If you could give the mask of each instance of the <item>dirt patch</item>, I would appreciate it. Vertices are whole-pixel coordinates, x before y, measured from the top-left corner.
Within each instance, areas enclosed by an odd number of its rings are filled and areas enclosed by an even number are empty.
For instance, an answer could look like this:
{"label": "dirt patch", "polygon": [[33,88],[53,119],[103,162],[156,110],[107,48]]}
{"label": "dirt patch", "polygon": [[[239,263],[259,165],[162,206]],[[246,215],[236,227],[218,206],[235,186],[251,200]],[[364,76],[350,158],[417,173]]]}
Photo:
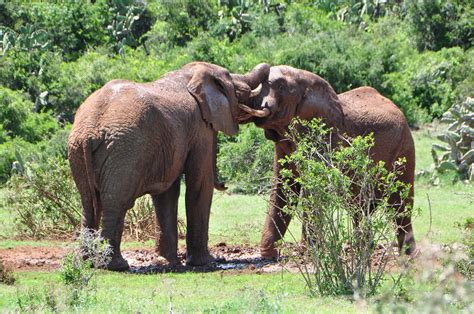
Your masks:
{"label": "dirt patch", "polygon": [[0,259],[4,262],[5,266],[10,267],[13,271],[50,270],[60,268],[60,262],[62,258],[66,253],[66,249],[53,247],[37,247],[23,246],[21,247],[10,248],[4,249],[0,249]]}
{"label": "dirt patch", "polygon": [[[127,249],[122,252],[124,257],[129,263],[131,267],[129,272],[134,273],[182,272],[192,271],[197,272],[227,271],[234,270],[249,272],[268,272],[281,271],[284,266],[279,261],[262,259],[257,248],[241,246],[228,246],[222,243],[211,248],[210,249],[212,255],[216,258],[214,262],[208,265],[199,267],[185,266],[185,248],[180,248],[178,255],[180,259],[180,264],[171,267],[166,265],[166,261],[155,253],[153,249]],[[62,259],[67,252],[67,248],[53,247],[40,247],[22,246],[13,248],[0,249],[0,260],[14,271],[48,271],[60,268]]]}
{"label": "dirt patch", "polygon": [[[286,256],[278,260],[261,259],[258,248],[247,246],[227,246],[224,242],[210,248],[211,254],[215,257],[215,261],[205,266],[196,267],[185,265],[185,248],[180,248],[178,255],[180,263],[174,266],[168,266],[165,260],[156,254],[152,248],[140,249],[127,249],[122,252],[124,257],[130,264],[130,273],[151,273],[174,272],[198,272],[229,271],[249,273],[267,273],[283,271],[298,272],[299,266],[293,261],[299,259]],[[58,269],[61,265],[61,261],[68,249],[64,247],[40,247],[22,246],[13,248],[0,249],[0,260],[14,271],[48,271]],[[395,248],[388,248],[382,247],[377,249],[373,257],[373,263],[375,267],[382,259],[387,259],[389,269],[395,269],[398,255]],[[422,251],[439,253],[443,249],[438,245],[422,244]],[[439,263],[435,253],[430,259],[435,264]],[[290,255],[301,254],[295,250]]]}

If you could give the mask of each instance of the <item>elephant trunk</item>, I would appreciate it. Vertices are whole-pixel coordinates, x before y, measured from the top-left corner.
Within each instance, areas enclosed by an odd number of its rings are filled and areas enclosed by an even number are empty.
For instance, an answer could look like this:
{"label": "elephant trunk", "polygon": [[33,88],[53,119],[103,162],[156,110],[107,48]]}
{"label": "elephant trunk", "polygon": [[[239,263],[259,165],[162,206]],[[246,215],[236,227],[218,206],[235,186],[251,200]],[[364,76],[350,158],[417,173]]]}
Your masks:
{"label": "elephant trunk", "polygon": [[247,84],[252,90],[257,88],[261,82],[267,79],[270,71],[270,67],[269,65],[265,63],[261,63],[254,67],[251,71],[246,74],[243,75],[239,74],[231,74],[233,80],[237,81],[241,81]]}

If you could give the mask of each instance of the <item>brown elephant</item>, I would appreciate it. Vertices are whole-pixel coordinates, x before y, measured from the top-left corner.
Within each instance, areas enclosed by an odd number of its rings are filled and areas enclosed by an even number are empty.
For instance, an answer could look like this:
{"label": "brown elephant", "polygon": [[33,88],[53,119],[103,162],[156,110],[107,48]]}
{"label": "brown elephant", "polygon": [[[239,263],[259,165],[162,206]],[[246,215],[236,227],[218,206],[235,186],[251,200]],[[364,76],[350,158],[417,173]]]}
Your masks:
{"label": "brown elephant", "polygon": [[238,130],[237,117],[239,113],[237,95],[245,101],[251,94],[251,88],[268,75],[269,67],[257,68],[247,75],[232,78],[226,69],[210,64],[198,62],[189,64],[176,71],[168,73],[158,80],[150,83],[136,83],[124,80],[113,80],[89,96],[77,111],[68,142],[68,155],[73,177],[81,196],[83,208],[82,227],[97,229],[102,215],[102,236],[108,240],[113,250],[113,257],[107,268],[114,270],[125,270],[130,267],[121,254],[120,246],[126,210],[132,207],[136,198],[149,193],[152,197],[157,219],[157,252],[171,263],[177,263],[177,207],[181,176],[185,176],[186,189],[187,247],[187,264],[200,265],[208,263],[212,257],[208,251],[208,229],[210,210],[214,186],[222,188],[222,184],[217,182],[215,164],[217,130],[233,136]]}
{"label": "brown elephant", "polygon": [[[263,80],[259,95],[249,101],[250,107],[240,105],[249,115],[240,122],[254,122],[259,127],[264,128],[265,136],[275,142],[274,173],[269,210],[266,220],[261,241],[261,253],[263,257],[276,257],[275,243],[285,234],[291,217],[281,211],[286,203],[280,183],[280,172],[281,166],[277,161],[294,152],[294,144],[285,138],[288,126],[294,117],[306,120],[321,118],[325,124],[351,136],[374,134],[374,146],[371,150],[371,156],[376,161],[384,161],[388,169],[392,170],[395,161],[402,157],[406,159],[403,174],[398,177],[400,181],[411,185],[409,198],[403,205],[399,195],[394,195],[390,201],[401,214],[413,204],[413,191],[415,160],[415,151],[414,142],[408,125],[403,114],[395,104],[370,87],[362,87],[337,95],[328,82],[313,73],[288,66],[275,66],[271,68],[268,80]],[[410,254],[415,251],[415,242],[409,212],[397,219],[397,239],[400,250],[406,245],[405,253]]]}

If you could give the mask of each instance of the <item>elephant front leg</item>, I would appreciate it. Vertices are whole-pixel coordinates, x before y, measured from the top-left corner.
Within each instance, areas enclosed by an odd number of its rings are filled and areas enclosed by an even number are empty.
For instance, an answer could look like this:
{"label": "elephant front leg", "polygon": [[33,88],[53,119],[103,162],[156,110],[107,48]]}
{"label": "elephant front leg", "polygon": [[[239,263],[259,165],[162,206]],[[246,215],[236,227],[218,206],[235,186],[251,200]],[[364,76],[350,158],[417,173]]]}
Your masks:
{"label": "elephant front leg", "polygon": [[286,204],[286,200],[284,197],[280,184],[274,184],[271,192],[269,209],[266,217],[260,245],[260,253],[263,258],[273,258],[278,257],[278,252],[275,246],[276,242],[282,239],[286,231],[291,220],[291,216],[281,210]]}
{"label": "elephant front leg", "polygon": [[153,202],[155,209],[157,225],[156,252],[167,260],[169,264],[174,265],[178,263],[177,251],[178,245],[177,211],[178,205],[178,200],[180,192],[180,178],[165,192],[158,195],[152,195]]}
{"label": "elephant front leg", "polygon": [[[280,175],[281,166],[278,161],[288,154],[276,144],[275,150],[274,165],[273,163],[274,173],[272,181],[272,186],[269,204],[269,209],[266,217],[260,245],[260,253],[263,258],[273,258],[278,257],[278,252],[275,246],[276,242],[282,239],[285,234],[292,217],[282,210],[287,204],[287,200],[282,188],[282,179]],[[301,187],[293,182],[289,182],[294,194],[298,194]],[[292,168],[288,168],[292,170],[295,176],[297,175],[296,171]]]}
{"label": "elephant front leg", "polygon": [[197,266],[206,264],[212,261],[213,257],[209,254],[208,245],[209,218],[214,186],[213,177],[212,159],[209,155],[203,160],[190,163],[191,167],[188,168],[185,174],[186,184],[186,205],[187,227],[186,239],[187,249],[187,264]]}

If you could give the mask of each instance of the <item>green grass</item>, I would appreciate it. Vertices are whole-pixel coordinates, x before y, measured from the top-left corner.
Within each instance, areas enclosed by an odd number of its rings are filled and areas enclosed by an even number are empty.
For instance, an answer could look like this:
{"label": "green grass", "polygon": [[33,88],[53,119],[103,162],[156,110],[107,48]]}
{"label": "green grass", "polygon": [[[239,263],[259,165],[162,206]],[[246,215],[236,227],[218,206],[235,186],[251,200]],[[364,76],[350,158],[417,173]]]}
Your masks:
{"label": "green grass", "polygon": [[[460,242],[462,235],[461,230],[456,225],[463,222],[469,217],[474,217],[474,187],[472,183],[468,184],[461,182],[453,182],[454,173],[448,173],[440,177],[440,182],[438,186],[430,184],[431,172],[424,175],[420,175],[415,182],[415,207],[420,209],[419,216],[414,218],[414,228],[415,236],[419,239],[426,236],[433,242],[442,243]],[[416,172],[428,171],[432,170],[433,161],[431,155],[431,144],[441,142],[436,139],[436,135],[444,128],[440,127],[436,129],[432,128],[427,128],[413,132],[416,146],[416,155],[417,161]],[[430,215],[430,202],[431,204],[431,218]]]}
{"label": "green grass", "polygon": [[[357,308],[347,297],[313,298],[309,296],[299,275],[284,272],[273,274],[247,274],[223,272],[205,273],[163,274],[141,275],[101,272],[97,275],[95,300],[91,299],[78,310],[92,312],[165,312],[172,308],[176,312],[274,312],[277,310],[286,313],[299,311],[324,313],[345,312],[356,312]],[[40,272],[22,272],[17,274],[18,282],[15,286],[8,286],[0,285],[0,310],[5,311],[12,311],[18,308],[16,302],[19,295],[36,294],[40,300],[47,292],[62,289],[61,296],[66,296],[66,291],[61,283],[57,272],[48,273]]]}

